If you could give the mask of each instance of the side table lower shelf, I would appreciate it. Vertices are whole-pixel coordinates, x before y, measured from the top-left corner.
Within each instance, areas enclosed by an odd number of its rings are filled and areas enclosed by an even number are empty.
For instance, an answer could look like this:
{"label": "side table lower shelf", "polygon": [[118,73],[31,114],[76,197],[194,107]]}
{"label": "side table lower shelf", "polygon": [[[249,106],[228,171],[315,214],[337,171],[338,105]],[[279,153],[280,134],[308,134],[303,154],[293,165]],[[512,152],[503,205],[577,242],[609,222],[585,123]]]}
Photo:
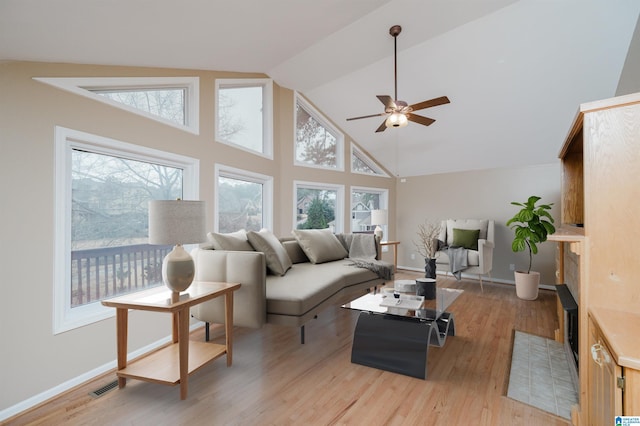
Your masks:
{"label": "side table lower shelf", "polygon": [[[124,369],[117,371],[117,376],[121,378],[129,378],[167,385],[175,385],[180,383],[179,354],[179,347],[178,343],[174,343],[151,354],[135,361],[127,365]],[[189,341],[188,366],[188,374],[192,373],[211,361],[216,359],[227,353],[225,345],[211,343],[207,342]]]}

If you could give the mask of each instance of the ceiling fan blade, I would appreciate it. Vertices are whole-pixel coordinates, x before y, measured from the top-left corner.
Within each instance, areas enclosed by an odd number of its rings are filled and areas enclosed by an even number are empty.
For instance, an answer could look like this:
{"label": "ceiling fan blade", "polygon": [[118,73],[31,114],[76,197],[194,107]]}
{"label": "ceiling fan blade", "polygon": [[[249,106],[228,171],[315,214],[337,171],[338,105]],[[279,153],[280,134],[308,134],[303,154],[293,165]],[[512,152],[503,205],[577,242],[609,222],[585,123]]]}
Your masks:
{"label": "ceiling fan blade", "polygon": [[385,105],[385,109],[391,108],[395,110],[397,107],[395,101],[390,96],[384,95],[377,95],[377,98]]}
{"label": "ceiling fan blade", "polygon": [[450,100],[445,96],[441,96],[443,97],[440,97],[429,100],[414,104],[410,106],[413,111],[415,111],[436,106],[444,104],[450,103]]}
{"label": "ceiling fan blade", "polygon": [[436,120],[418,115],[414,114],[407,114],[407,119],[414,122],[427,126],[431,125],[432,123],[436,121]]}
{"label": "ceiling fan blade", "polygon": [[380,132],[384,132],[382,131],[386,130],[386,121],[387,120],[383,121],[381,125],[376,129],[376,133]]}
{"label": "ceiling fan blade", "polygon": [[367,118],[376,117],[385,115],[387,113],[378,113],[380,114],[376,114],[361,116],[357,117],[347,118],[346,121],[350,121],[355,120]]}

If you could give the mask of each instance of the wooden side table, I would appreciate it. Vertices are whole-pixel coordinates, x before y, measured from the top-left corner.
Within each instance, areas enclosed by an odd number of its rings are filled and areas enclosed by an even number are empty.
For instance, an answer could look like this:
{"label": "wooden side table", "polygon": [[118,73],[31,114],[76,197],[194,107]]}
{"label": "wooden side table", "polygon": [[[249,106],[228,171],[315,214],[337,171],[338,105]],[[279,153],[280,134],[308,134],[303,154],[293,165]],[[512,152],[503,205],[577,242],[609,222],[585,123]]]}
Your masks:
{"label": "wooden side table", "polygon": [[381,247],[382,246],[391,246],[393,247],[394,259],[394,270],[397,270],[397,246],[401,243],[398,241],[384,241],[380,242]]}
{"label": "wooden side table", "polygon": [[[118,383],[120,388],[125,388],[127,377],[161,384],[174,385],[180,383],[180,397],[185,400],[187,396],[189,374],[211,361],[225,354],[227,358],[227,366],[231,366],[232,362],[233,298],[233,292],[241,286],[237,283],[207,282],[194,282],[186,291],[179,294],[171,291],[163,286],[102,301],[102,305],[116,308]],[[165,347],[127,365],[128,321],[128,309],[171,313],[173,317],[173,344]],[[196,305],[220,296],[225,296],[225,334],[226,340],[224,345],[207,342],[189,341],[190,308]]]}

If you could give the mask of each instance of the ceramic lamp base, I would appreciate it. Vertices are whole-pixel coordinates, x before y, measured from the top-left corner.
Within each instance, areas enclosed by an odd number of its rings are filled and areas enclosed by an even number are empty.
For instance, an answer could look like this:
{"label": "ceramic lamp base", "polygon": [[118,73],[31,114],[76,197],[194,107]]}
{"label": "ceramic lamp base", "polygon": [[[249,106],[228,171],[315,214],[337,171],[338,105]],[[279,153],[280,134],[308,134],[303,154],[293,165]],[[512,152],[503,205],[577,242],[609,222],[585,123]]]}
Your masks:
{"label": "ceramic lamp base", "polygon": [[377,238],[378,236],[378,241],[382,241],[383,235],[383,229],[379,226],[377,226],[374,231],[374,234]]}
{"label": "ceramic lamp base", "polygon": [[175,292],[185,291],[192,284],[195,274],[195,267],[193,259],[184,249],[181,245],[176,245],[171,252],[166,255],[163,261],[162,268],[162,276],[164,284],[170,289]]}

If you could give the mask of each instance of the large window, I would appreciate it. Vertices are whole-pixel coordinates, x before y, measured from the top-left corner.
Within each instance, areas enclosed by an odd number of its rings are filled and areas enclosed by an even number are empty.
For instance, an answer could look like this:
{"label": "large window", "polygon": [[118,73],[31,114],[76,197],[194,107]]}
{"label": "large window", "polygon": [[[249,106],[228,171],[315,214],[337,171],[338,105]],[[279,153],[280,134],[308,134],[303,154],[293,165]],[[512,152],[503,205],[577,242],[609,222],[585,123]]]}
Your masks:
{"label": "large window", "polygon": [[56,131],[56,225],[55,332],[62,332],[113,315],[113,310],[102,307],[99,301],[104,298],[140,290],[161,284],[161,262],[171,246],[153,246],[148,244],[148,202],[155,199],[193,199],[197,192],[197,160],[178,156],[59,127]]}
{"label": "large window", "polygon": [[224,166],[216,165],[216,178],[217,182],[216,191],[217,196],[215,205],[216,213],[216,227],[219,232],[227,233],[236,231],[240,229],[258,231],[263,228],[272,228],[271,218],[272,206],[273,179],[268,176]]}
{"label": "large window", "polygon": [[295,115],[295,163],[302,166],[326,168],[334,170],[344,170],[343,152],[344,138],[343,134],[336,129],[314,108],[300,96],[296,94]]}
{"label": "large window", "polygon": [[[351,187],[351,232],[372,232],[378,224],[371,224],[371,211],[379,209],[388,209],[388,190],[384,189],[357,187]],[[386,235],[386,224],[382,229]]]}
{"label": "large window", "polygon": [[239,80],[217,79],[216,84],[216,140],[225,143],[272,158],[272,112],[273,96],[272,81],[268,79],[243,79]]}
{"label": "large window", "polygon": [[96,100],[195,134],[199,134],[199,79],[195,77],[111,77],[109,78],[34,78],[36,80],[70,92]]}
{"label": "large window", "polygon": [[344,187],[340,185],[325,184],[306,182],[294,182],[295,204],[295,222],[294,227],[297,229],[322,229],[329,228],[334,232],[343,232],[343,212]]}

